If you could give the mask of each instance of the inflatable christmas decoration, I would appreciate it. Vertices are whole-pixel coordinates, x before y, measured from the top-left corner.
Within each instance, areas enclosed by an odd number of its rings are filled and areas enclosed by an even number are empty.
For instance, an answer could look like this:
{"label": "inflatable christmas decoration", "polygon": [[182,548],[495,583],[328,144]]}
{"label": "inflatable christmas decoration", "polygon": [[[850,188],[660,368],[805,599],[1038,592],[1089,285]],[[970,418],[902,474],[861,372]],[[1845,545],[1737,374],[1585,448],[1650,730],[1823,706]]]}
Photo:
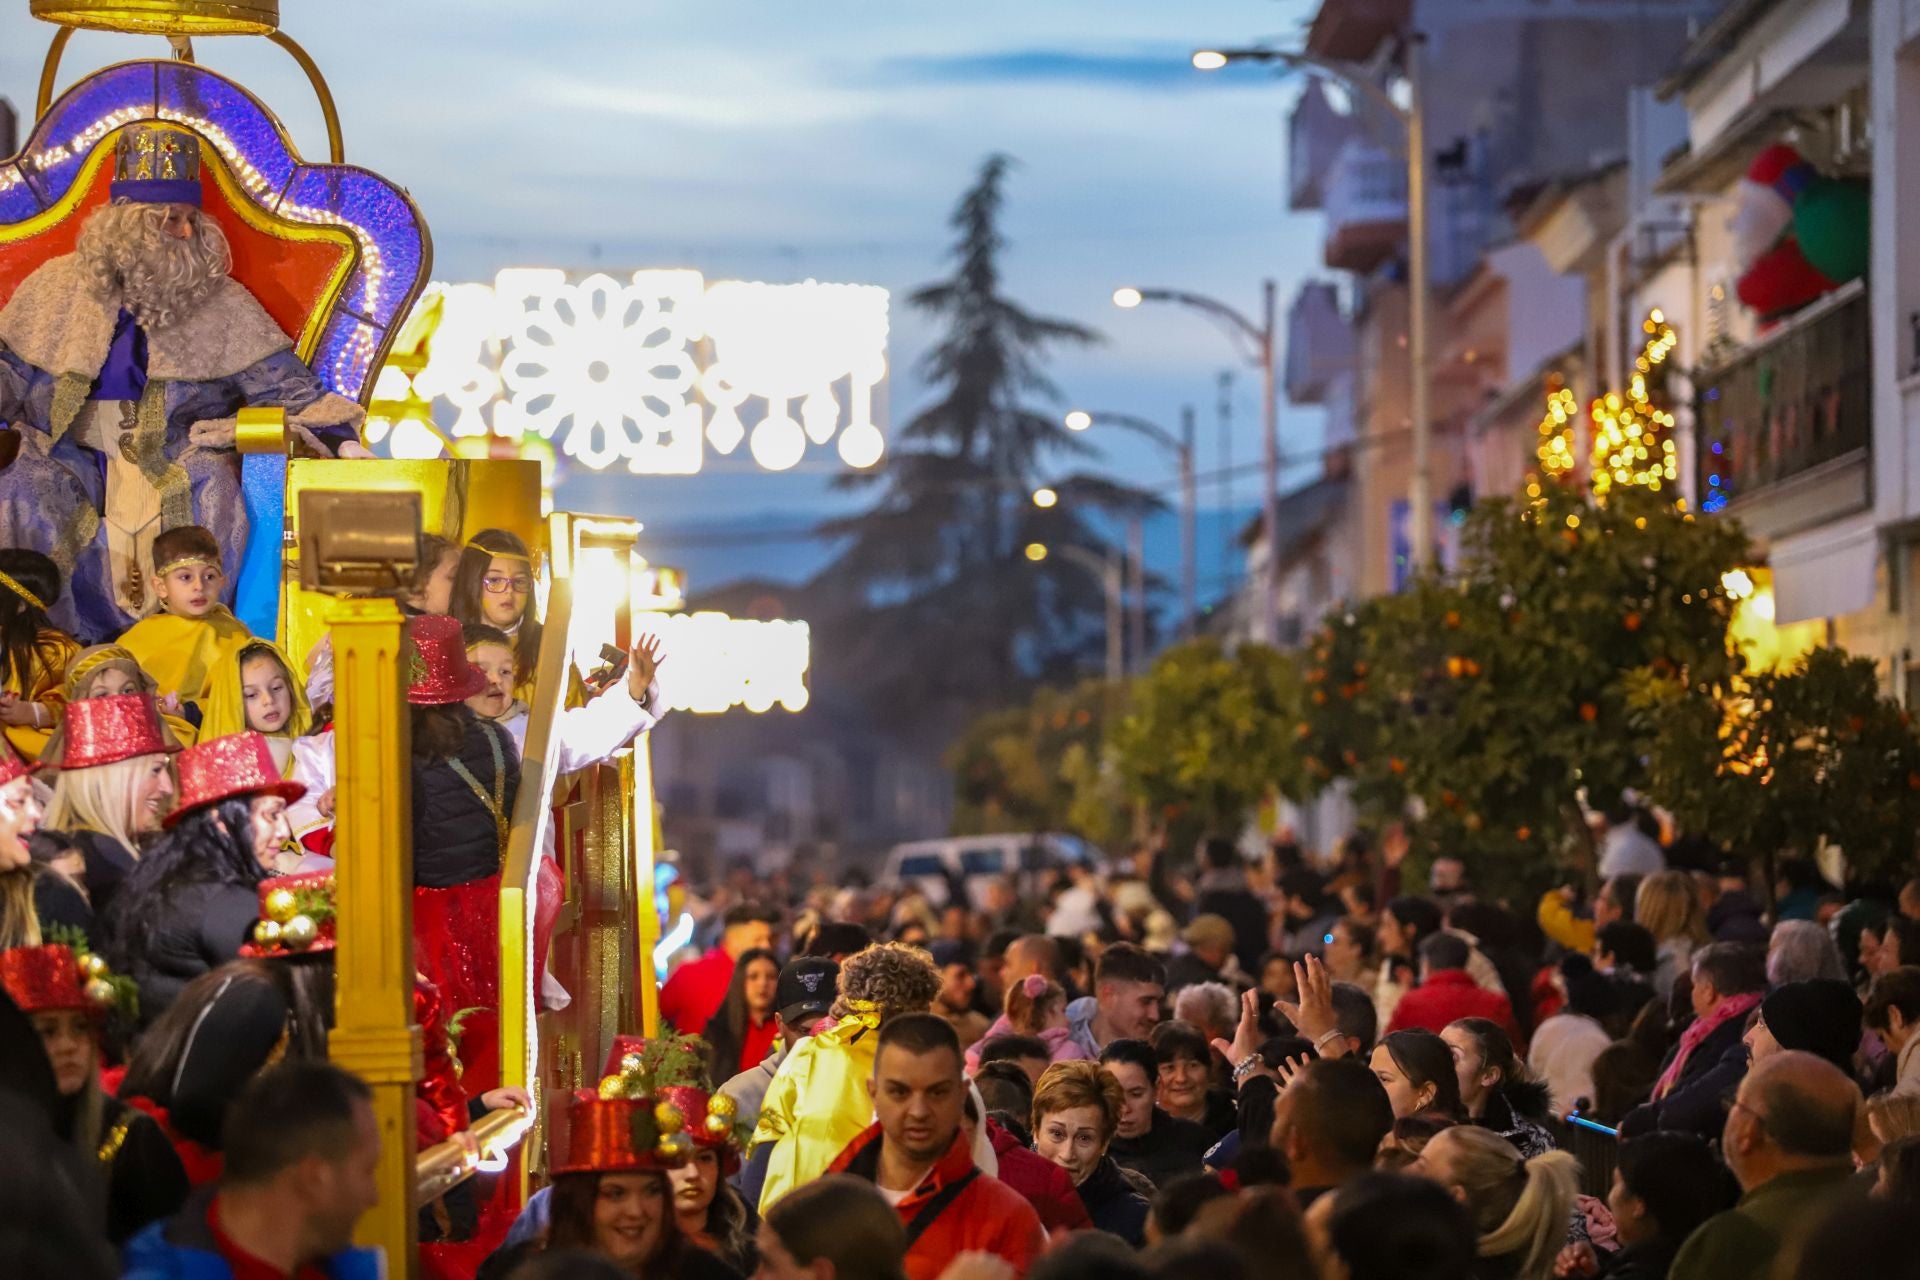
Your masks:
{"label": "inflatable christmas decoration", "polygon": [[1794,147],[1779,142],[1758,154],[1738,187],[1731,227],[1740,274],[1735,284],[1738,297],[1764,321],[1776,320],[1866,272],[1868,251],[1868,193],[1864,182],[1823,176]]}

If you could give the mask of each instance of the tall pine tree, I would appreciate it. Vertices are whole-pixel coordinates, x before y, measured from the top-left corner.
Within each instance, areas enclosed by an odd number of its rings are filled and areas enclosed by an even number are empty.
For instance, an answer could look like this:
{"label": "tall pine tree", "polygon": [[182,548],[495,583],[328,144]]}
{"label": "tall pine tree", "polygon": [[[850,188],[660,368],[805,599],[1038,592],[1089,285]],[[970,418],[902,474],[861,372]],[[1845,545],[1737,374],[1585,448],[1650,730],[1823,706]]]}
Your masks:
{"label": "tall pine tree", "polygon": [[[1062,426],[1059,392],[1043,371],[1049,347],[1097,343],[1098,334],[1072,322],[1031,314],[1003,293],[1001,217],[1010,158],[991,156],[952,214],[954,273],[911,294],[909,304],[946,322],[946,333],[922,359],[920,373],[932,389],[932,401],[906,424],[885,470],[845,477],[845,487],[881,487],[880,496],[865,513],[830,522],[822,530],[846,543],[816,585],[830,609],[832,644],[815,655],[821,679],[864,690],[866,704],[893,728],[913,727],[941,742],[974,713],[1021,699],[1037,678],[1061,675],[1099,643],[1104,596],[1096,574],[1062,554],[1034,564],[1024,553],[1030,543],[1105,548],[1084,516],[1095,509],[1121,515],[1158,506],[1150,496],[1093,475],[1054,478],[1049,469],[1060,458],[1099,452]],[[1030,494],[1043,483],[1058,489],[1063,501],[1050,511],[1034,507]]]}

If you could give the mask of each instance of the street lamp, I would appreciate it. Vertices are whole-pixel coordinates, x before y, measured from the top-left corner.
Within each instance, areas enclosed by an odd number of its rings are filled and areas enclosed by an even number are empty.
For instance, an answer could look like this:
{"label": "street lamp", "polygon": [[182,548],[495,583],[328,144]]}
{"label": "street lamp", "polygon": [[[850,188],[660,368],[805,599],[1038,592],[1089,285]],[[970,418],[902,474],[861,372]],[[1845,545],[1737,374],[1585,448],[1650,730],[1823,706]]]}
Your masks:
{"label": "street lamp", "polygon": [[1041,509],[1050,509],[1056,506],[1059,500],[1059,493],[1051,487],[1042,487],[1035,490],[1031,496],[1034,506]]}
{"label": "street lamp", "polygon": [[[1277,332],[1277,291],[1273,278],[1263,282],[1263,323],[1257,325],[1232,306],[1207,296],[1174,289],[1123,287],[1113,293],[1114,304],[1127,308],[1143,302],[1171,302],[1204,312],[1227,324],[1230,330],[1251,341],[1255,363],[1263,375],[1263,479],[1262,521],[1269,550],[1267,570],[1256,583],[1256,638],[1267,644],[1277,643],[1277,613],[1279,465],[1279,430],[1275,355]],[[1133,298],[1133,302],[1123,301],[1123,295]]]}
{"label": "street lamp", "polygon": [[[1122,566],[1118,553],[1111,548],[1103,555],[1073,544],[1063,543],[1057,549],[1063,558],[1091,572],[1100,580],[1105,597],[1105,622],[1106,636],[1105,677],[1110,685],[1117,685],[1124,677],[1123,628],[1123,587]],[[1045,561],[1053,551],[1045,543],[1033,542],[1025,547],[1026,559],[1037,564]]]}
{"label": "street lamp", "polygon": [[[1197,554],[1195,458],[1195,410],[1190,404],[1182,408],[1182,429],[1178,437],[1157,424],[1137,416],[1119,412],[1074,410],[1066,416],[1069,429],[1084,430],[1096,423],[1103,423],[1138,432],[1175,454],[1178,463],[1182,524],[1182,637],[1191,639],[1196,627]],[[1136,603],[1136,609],[1144,610],[1144,568],[1140,573],[1141,602]],[[1136,656],[1144,658],[1143,637]],[[1084,425],[1074,427],[1076,418]]]}
{"label": "street lamp", "polygon": [[1128,286],[1123,286],[1114,290],[1112,296],[1113,305],[1123,309],[1133,309],[1138,307],[1143,300],[1143,294],[1141,290]]}
{"label": "street lamp", "polygon": [[1432,562],[1434,510],[1431,497],[1430,416],[1431,372],[1427,355],[1430,326],[1430,286],[1428,256],[1428,196],[1422,66],[1426,36],[1412,32],[1404,51],[1408,101],[1403,107],[1359,65],[1296,51],[1264,48],[1195,51],[1191,65],[1202,71],[1218,70],[1234,62],[1278,63],[1292,69],[1328,77],[1368,98],[1405,128],[1408,191],[1412,469],[1409,490],[1410,549],[1415,570]]}

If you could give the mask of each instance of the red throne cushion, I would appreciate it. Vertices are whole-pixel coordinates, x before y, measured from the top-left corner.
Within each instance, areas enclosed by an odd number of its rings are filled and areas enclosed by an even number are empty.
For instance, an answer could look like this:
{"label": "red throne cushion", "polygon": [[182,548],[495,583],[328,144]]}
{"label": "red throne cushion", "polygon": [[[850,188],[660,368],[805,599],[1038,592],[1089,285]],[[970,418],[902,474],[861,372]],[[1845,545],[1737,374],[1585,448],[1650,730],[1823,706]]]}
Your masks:
{"label": "red throne cushion", "polygon": [[[245,217],[235,203],[246,199],[230,181],[220,182],[213,169],[222,162],[211,148],[203,148],[203,209],[219,224],[231,247],[234,278],[245,284],[293,341],[303,359],[311,357],[310,331],[316,337],[320,326],[310,324],[314,317],[331,308],[356,252],[347,231],[284,221],[248,205]],[[72,252],[88,215],[108,200],[117,131],[101,140],[69,199],[77,194],[77,203],[61,202],[67,214],[20,237],[21,226],[0,225],[0,306],[10,298],[20,283],[46,260]]]}

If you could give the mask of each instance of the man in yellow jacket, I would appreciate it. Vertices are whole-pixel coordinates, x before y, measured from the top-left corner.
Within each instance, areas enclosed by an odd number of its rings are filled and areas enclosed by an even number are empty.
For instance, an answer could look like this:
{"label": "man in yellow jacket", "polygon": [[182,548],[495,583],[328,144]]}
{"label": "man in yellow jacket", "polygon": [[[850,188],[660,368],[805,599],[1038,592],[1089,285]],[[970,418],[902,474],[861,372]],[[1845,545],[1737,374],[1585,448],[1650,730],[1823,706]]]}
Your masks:
{"label": "man in yellow jacket", "polygon": [[761,1214],[787,1193],[823,1175],[843,1149],[872,1125],[875,1110],[865,1084],[872,1074],[882,1024],[900,1013],[928,1012],[941,987],[941,976],[925,951],[898,944],[885,944],[848,956],[840,972],[840,996],[828,1018],[790,1051],[769,1086],[752,1140],[754,1149],[772,1143],[759,1203]]}

